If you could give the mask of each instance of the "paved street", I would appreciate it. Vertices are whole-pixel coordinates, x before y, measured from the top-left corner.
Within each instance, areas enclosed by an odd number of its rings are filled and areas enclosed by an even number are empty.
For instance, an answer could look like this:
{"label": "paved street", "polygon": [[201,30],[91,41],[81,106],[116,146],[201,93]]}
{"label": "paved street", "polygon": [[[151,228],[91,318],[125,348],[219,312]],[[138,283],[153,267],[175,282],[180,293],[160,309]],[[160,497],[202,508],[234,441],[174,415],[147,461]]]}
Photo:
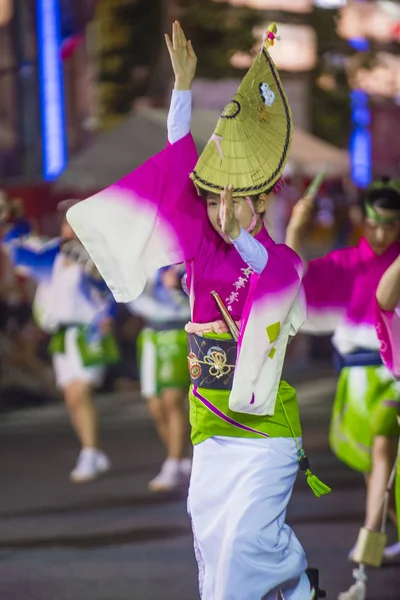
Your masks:
{"label": "paved street", "polygon": [[[93,483],[79,486],[70,484],[67,476],[76,458],[78,448],[61,408],[52,406],[39,410],[21,411],[12,417],[3,417],[0,426],[0,600],[194,600],[198,597],[196,583],[196,568],[191,547],[191,533],[185,510],[185,493],[161,496],[148,493],[146,483],[156,473],[162,458],[162,449],[157,441],[143,405],[128,398],[115,400],[99,399],[102,417],[104,446],[114,462],[114,470],[106,477]],[[354,542],[363,517],[364,492],[362,479],[335,460],[328,449],[327,432],[334,380],[326,377],[298,385],[302,408],[306,447],[312,459],[314,472],[333,487],[333,494],[316,500],[300,474],[290,509],[289,520],[307,550],[310,565],[320,568],[322,586],[328,591],[328,600],[336,600],[338,593],[350,586],[352,566],[345,557]],[[400,600],[400,568],[390,567],[370,573],[368,600]]]}

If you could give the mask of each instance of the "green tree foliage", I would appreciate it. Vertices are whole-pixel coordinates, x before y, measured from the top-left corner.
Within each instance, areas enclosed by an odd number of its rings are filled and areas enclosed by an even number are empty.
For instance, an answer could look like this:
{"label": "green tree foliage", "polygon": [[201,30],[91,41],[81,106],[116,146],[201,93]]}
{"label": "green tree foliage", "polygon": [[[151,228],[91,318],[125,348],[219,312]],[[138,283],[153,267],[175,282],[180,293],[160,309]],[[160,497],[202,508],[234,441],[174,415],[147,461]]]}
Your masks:
{"label": "green tree foliage", "polygon": [[123,2],[111,2],[107,0],[99,0],[96,17],[101,32],[98,56],[99,69],[98,76],[102,97],[102,109],[105,114],[114,116],[123,115],[131,110],[133,99],[144,94],[149,83],[152,68],[156,62],[161,43],[160,30],[161,0],[127,0]]}
{"label": "green tree foliage", "polygon": [[266,21],[265,15],[248,7],[234,7],[225,2],[216,2],[212,0],[178,0],[180,20],[185,31],[192,42],[198,56],[198,67],[197,72],[199,76],[211,79],[243,75],[244,73],[231,65],[230,59],[235,52],[252,53],[255,43],[253,28]]}
{"label": "green tree foliage", "polygon": [[[130,34],[128,42],[125,48],[126,58],[128,73],[133,81],[133,87],[132,91],[134,97],[145,93],[150,77],[151,70],[155,63],[161,48],[164,42],[161,32],[161,8],[162,0],[129,0],[126,4],[117,11],[118,19],[129,28]],[[142,75],[135,78],[135,70],[140,70],[143,74],[143,69],[147,70],[146,76]]]}
{"label": "green tree foliage", "polygon": [[122,115],[130,111],[135,98],[145,95],[152,97],[156,102],[165,104],[172,74],[163,37],[164,32],[170,31],[173,19],[178,18],[192,41],[199,59],[197,73],[200,77],[217,78],[244,75],[230,64],[230,58],[237,51],[251,53],[255,42],[253,28],[265,19],[263,15],[247,7],[233,7],[226,2],[216,2],[212,0],[127,0],[123,2],[110,4],[108,0],[99,0],[99,5],[109,3],[108,11],[112,22],[108,24],[113,35],[108,36],[109,42],[101,47],[99,80],[106,89],[104,107],[107,114]]}
{"label": "green tree foliage", "polygon": [[[316,32],[318,41],[318,62],[314,73],[312,93],[312,104],[311,108],[313,132],[319,137],[339,147],[347,147],[350,131],[350,91],[344,66],[344,61],[350,50],[347,42],[338,37],[336,30],[336,11],[317,9],[312,12],[311,23]],[[321,82],[327,81],[326,88]]]}

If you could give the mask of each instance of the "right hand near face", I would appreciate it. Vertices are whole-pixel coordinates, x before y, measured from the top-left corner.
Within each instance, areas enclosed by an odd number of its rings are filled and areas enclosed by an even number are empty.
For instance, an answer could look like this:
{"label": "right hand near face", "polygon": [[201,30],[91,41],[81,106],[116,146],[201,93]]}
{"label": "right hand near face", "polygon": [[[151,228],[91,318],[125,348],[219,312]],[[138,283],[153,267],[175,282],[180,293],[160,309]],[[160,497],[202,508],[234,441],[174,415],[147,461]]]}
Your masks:
{"label": "right hand near face", "polygon": [[170,56],[173,69],[175,76],[175,90],[190,90],[196,69],[197,59],[192,46],[191,41],[187,41],[184,33],[178,21],[173,22],[172,42],[168,34],[165,34],[165,39]]}
{"label": "right hand near face", "polygon": [[232,185],[228,186],[225,186],[223,191],[221,194],[221,202],[220,207],[219,214],[221,225],[221,229],[223,233],[232,239],[236,239],[240,234],[240,227],[234,212],[234,207],[232,193]]}
{"label": "right hand near face", "polygon": [[295,231],[301,231],[307,226],[310,221],[314,208],[314,200],[312,196],[306,196],[299,200],[294,207],[292,213],[288,226],[288,229]]}

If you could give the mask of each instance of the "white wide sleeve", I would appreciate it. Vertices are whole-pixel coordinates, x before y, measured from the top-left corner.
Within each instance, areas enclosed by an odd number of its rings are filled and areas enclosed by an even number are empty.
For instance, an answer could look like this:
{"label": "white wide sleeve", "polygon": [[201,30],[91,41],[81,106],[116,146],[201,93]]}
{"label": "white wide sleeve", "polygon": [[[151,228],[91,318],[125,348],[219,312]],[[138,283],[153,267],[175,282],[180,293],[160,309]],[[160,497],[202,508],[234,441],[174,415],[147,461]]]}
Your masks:
{"label": "white wide sleeve", "polygon": [[265,247],[249,233],[245,230],[242,227],[239,236],[234,240],[232,242],[238,252],[247,265],[252,268],[255,273],[260,274],[264,269],[268,260],[268,253]]}
{"label": "white wide sleeve", "polygon": [[168,140],[171,144],[175,143],[186,136],[190,131],[192,107],[192,93],[189,89],[188,91],[173,90],[172,94],[170,107],[167,120],[168,136]]}

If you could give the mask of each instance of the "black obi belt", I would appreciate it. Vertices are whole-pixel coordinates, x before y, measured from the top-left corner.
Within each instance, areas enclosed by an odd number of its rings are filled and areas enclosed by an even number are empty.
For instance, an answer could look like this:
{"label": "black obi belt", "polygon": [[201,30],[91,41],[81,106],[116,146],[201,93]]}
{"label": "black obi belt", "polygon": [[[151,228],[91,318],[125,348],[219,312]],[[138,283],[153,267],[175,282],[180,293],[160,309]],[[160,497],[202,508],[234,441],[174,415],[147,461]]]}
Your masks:
{"label": "black obi belt", "polygon": [[202,337],[192,333],[188,333],[188,340],[189,351],[188,362],[191,383],[198,387],[209,389],[229,391],[232,389],[234,372],[237,356],[237,342],[233,340],[222,340]]}

